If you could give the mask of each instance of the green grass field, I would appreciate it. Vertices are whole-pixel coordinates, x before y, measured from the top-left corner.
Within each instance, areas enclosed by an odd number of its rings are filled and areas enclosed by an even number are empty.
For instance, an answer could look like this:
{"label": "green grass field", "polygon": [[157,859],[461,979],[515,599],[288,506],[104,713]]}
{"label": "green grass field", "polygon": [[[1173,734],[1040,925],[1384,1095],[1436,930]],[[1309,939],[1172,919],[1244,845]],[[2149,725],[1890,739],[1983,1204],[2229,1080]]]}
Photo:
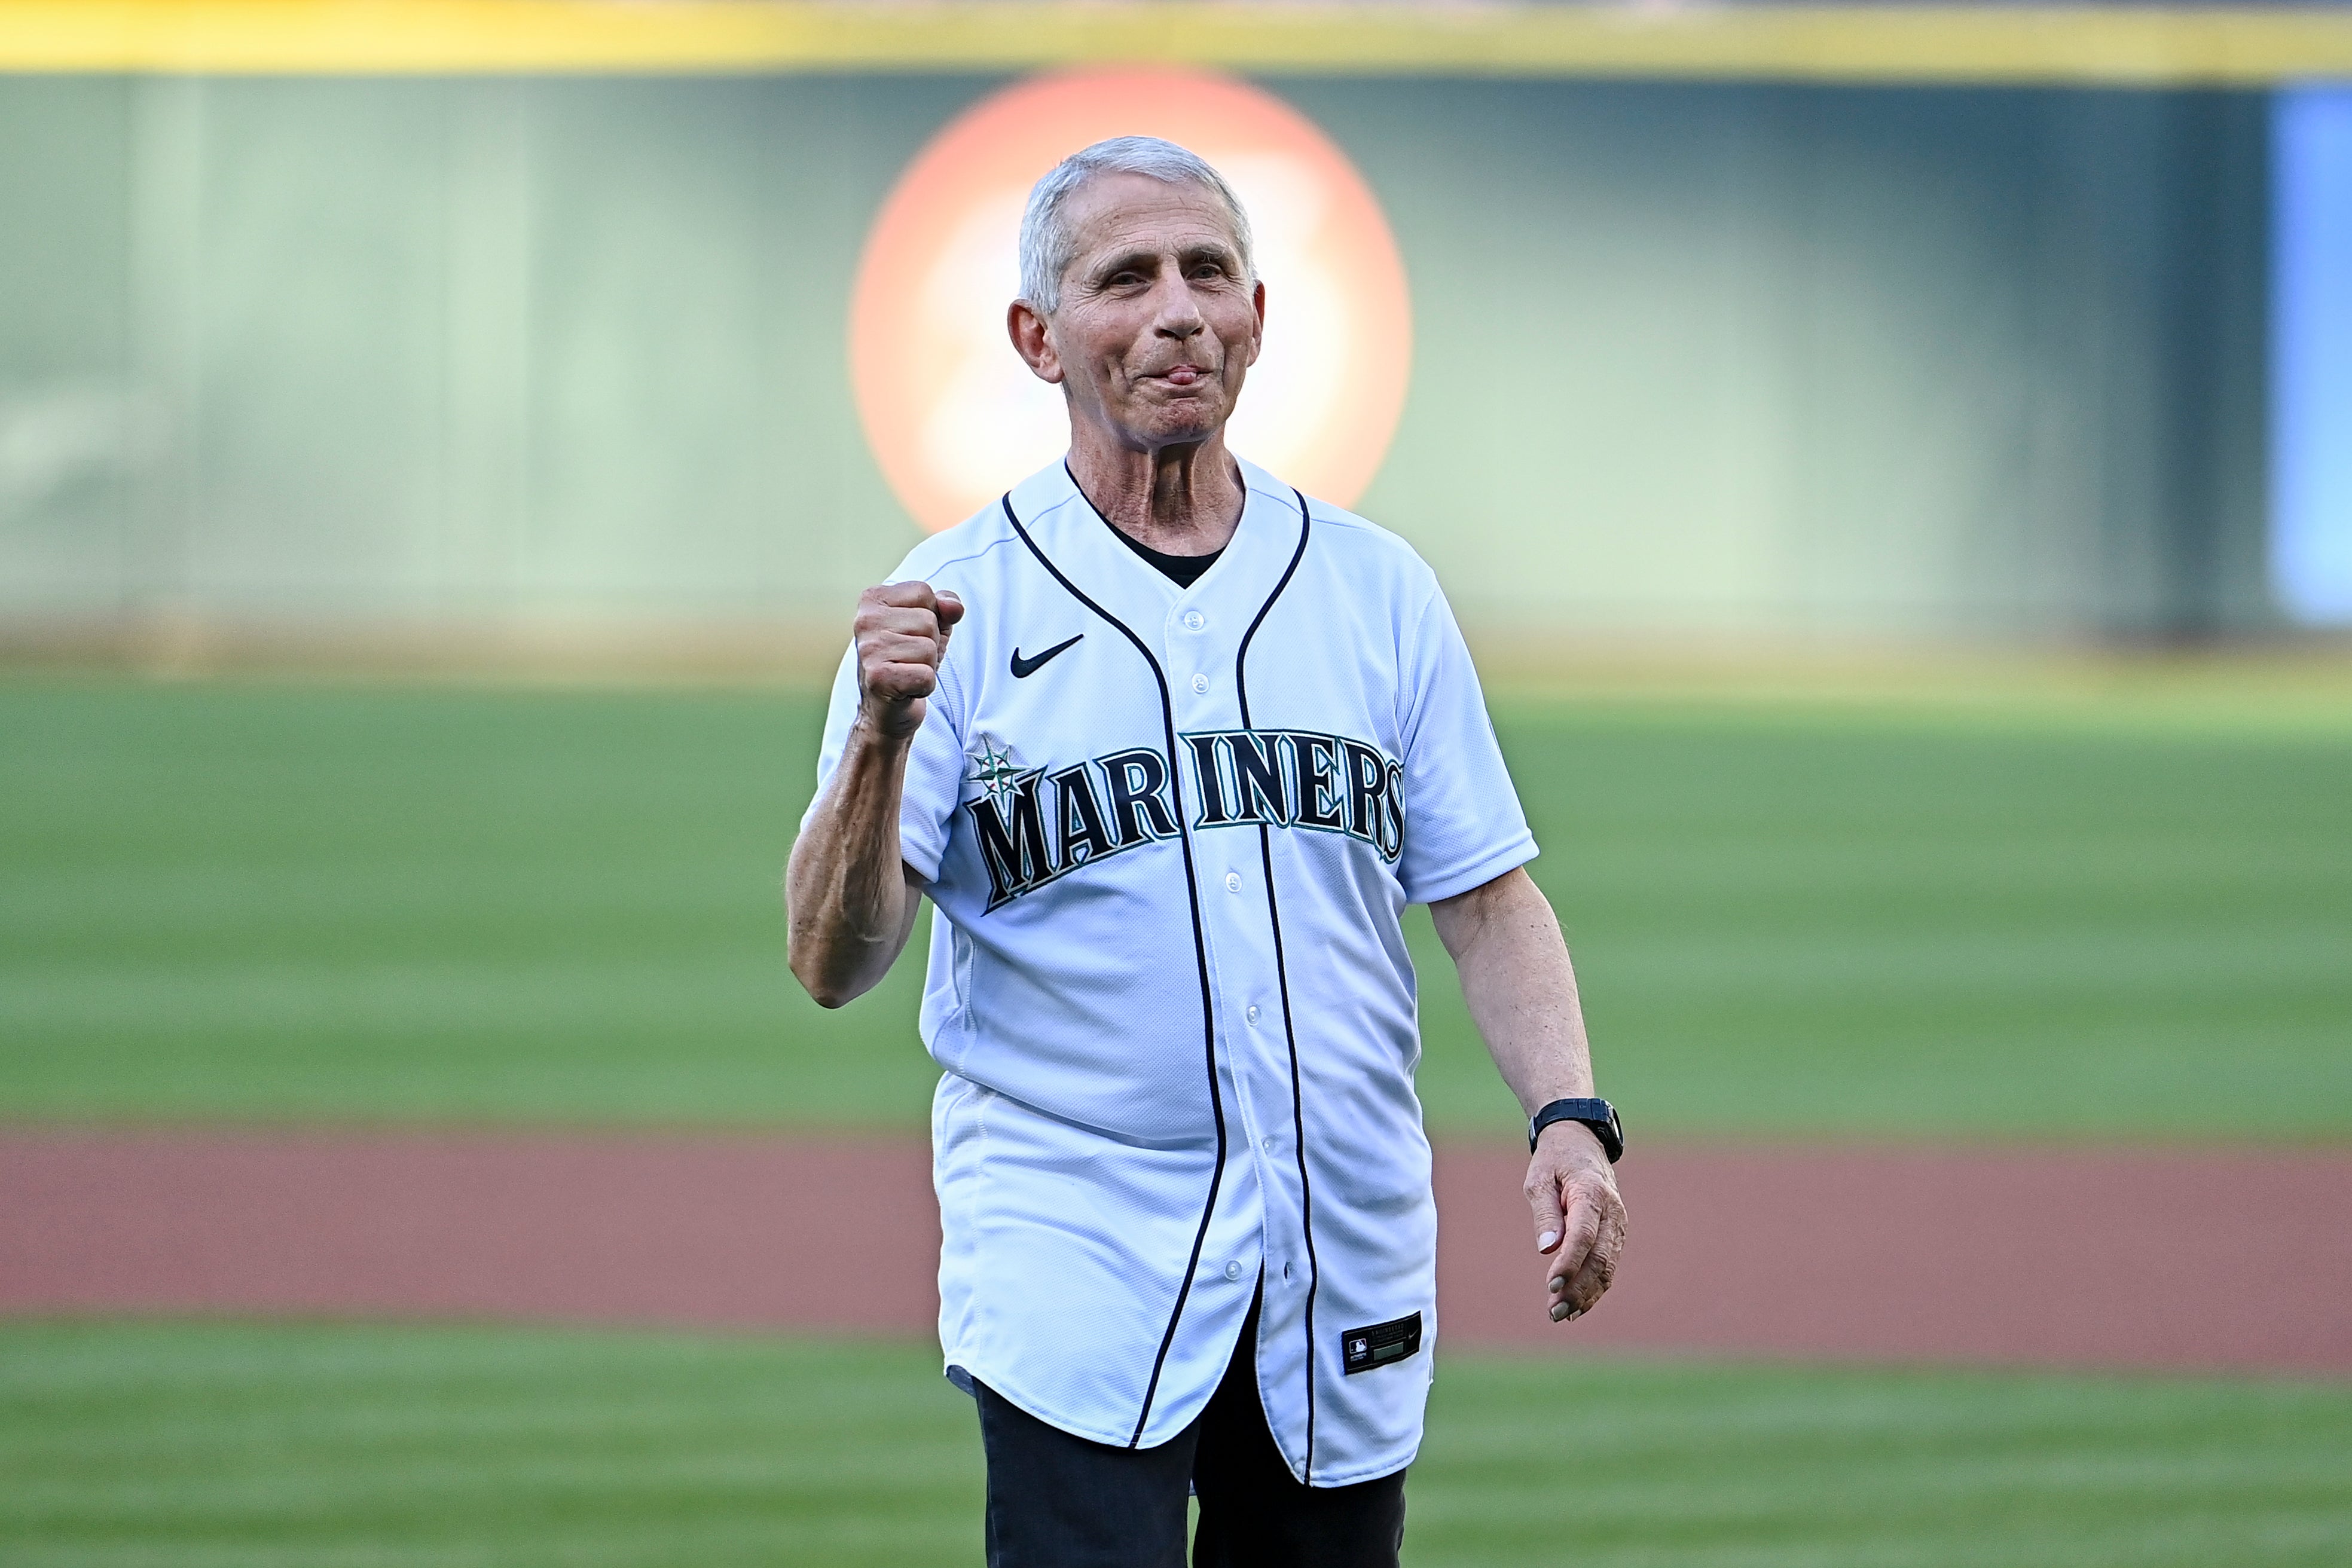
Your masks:
{"label": "green grass field", "polygon": [[[819,707],[810,696],[17,681],[0,695],[0,1118],[439,1118],[919,1125],[932,1073],[912,1034],[917,959],[858,1005],[827,1016],[802,998],[784,970],[778,872],[808,789]],[[1578,953],[1605,1088],[1643,1133],[2337,1140],[2352,1132],[2352,711],[2284,721],[2257,702],[2104,708],[2021,701],[1868,706],[1517,700],[1497,704],[1498,727],[1546,852],[1536,865]],[[1437,1127],[1509,1137],[1513,1113],[1465,1021],[1446,961],[1417,918],[1428,1043],[1422,1089]]]}
{"label": "green grass field", "polygon": [[[926,1348],[476,1328],[88,1324],[0,1329],[0,1556],[14,1568],[892,1568],[979,1561],[980,1479],[973,1417]],[[1815,1568],[2338,1565],[2352,1557],[2352,1389],[2260,1383],[1696,1366],[1452,1357],[1440,1369],[1427,1447],[1411,1482],[1407,1562],[1415,1568],[1568,1563],[1618,1568]]]}
{"label": "green grass field", "polygon": [[[783,971],[778,871],[807,790],[818,709],[806,695],[17,681],[0,684],[0,1121],[232,1118],[919,1126],[933,1075],[913,1036],[914,964],[844,1014],[814,1009]],[[1864,705],[1518,699],[1497,704],[1497,724],[1546,852],[1537,866],[1578,951],[1603,1077],[1638,1134],[2343,1141],[2352,1131],[2352,706],[2293,709],[2206,696],[2117,707],[2027,699]],[[921,1345],[478,1328],[89,1322],[0,1324],[0,1562],[11,1568],[919,1568],[979,1560],[979,1470],[971,1414]],[[2238,1381],[1446,1357],[1410,1499],[1414,1567],[1570,1562],[1620,1568],[2207,1568],[2352,1562],[2352,1386]],[[1427,1103],[1441,1129],[1509,1138],[1514,1121],[1423,918]]]}

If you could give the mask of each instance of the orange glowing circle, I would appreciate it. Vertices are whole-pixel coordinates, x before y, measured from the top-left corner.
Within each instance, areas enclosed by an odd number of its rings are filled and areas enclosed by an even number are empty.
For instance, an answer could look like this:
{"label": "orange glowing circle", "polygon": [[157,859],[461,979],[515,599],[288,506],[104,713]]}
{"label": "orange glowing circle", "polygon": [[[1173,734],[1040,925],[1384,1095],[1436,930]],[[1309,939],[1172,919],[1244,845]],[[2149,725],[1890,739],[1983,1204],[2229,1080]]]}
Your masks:
{"label": "orange glowing circle", "polygon": [[887,479],[916,520],[933,532],[960,521],[1066,449],[1067,424],[1060,389],[1036,381],[1010,346],[1003,316],[1018,291],[1017,230],[1033,183],[1068,153],[1109,136],[1148,133],[1181,143],[1210,161],[1235,189],[1252,220],[1256,266],[1268,295],[1265,342],[1227,431],[1233,449],[1307,492],[1345,507],[1360,496],[1380,466],[1402,411],[1410,367],[1410,308],[1402,266],[1377,200],[1343,153],[1305,117],[1270,95],[1233,78],[1192,71],[1118,68],[1054,75],[1020,83],[987,99],[946,126],[908,165],[873,225],[860,266],[851,313],[850,367],[864,430]]}

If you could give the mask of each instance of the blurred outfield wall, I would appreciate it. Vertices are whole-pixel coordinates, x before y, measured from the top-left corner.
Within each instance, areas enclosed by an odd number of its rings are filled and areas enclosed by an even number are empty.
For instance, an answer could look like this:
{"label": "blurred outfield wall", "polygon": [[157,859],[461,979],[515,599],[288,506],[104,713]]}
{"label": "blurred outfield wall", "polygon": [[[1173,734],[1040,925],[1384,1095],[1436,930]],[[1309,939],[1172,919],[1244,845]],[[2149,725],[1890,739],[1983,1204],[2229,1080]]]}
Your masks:
{"label": "blurred outfield wall", "polygon": [[[852,599],[918,537],[868,457],[846,390],[845,307],[864,233],[899,168],[945,120],[1009,77],[880,75],[662,78],[0,77],[0,623],[18,633],[130,618],[342,625],[686,620],[835,630]],[[2068,639],[2263,629],[2266,97],[2252,92],[1270,77],[1257,78],[1320,124],[1355,160],[1388,209],[1416,309],[1415,375],[1396,444],[1360,510],[1409,536],[1440,569],[1467,621],[1566,633]],[[1281,351],[1281,279],[1270,278],[1271,354]]]}

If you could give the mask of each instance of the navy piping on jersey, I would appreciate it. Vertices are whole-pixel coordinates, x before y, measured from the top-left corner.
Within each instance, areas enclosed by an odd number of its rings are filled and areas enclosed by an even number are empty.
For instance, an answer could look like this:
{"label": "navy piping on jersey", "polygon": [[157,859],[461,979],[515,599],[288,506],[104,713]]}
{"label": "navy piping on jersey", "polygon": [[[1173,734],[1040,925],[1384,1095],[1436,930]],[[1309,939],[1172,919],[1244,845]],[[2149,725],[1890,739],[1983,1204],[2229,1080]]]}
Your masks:
{"label": "navy piping on jersey", "polygon": [[1126,637],[1144,658],[1157,683],[1162,709],[1169,776],[1176,809],[1200,980],[1208,1083],[1216,1135],[1215,1161],[1207,1196],[1186,1268],[1151,1370],[1129,1448],[1139,1447],[1205,1243],[1206,1234],[1215,1211],[1227,1150],[1227,1131],[1218,1086],[1213,1003],[1187,811],[1182,799],[1171,703],[1163,671],[1149,648],[1134,632],[1076,587],[1046,556],[1016,515],[1007,492],[1002,499],[1003,512],[1022,541],[1049,574],[1077,601]]}
{"label": "navy piping on jersey", "polygon": [[[1311,1477],[1316,1420],[1316,1338],[1313,1316],[1319,1285],[1319,1266],[1312,1229],[1312,1201],[1304,1129],[1300,1069],[1272,860],[1270,824],[1260,822],[1260,844],[1294,1100],[1294,1143],[1301,1189],[1302,1226],[1310,1270],[1304,1321],[1307,1353],[1307,1436],[1304,1469]],[[1297,546],[1281,579],[1242,639],[1236,654],[1235,674],[1241,721],[1244,730],[1253,727],[1246,690],[1245,661],[1250,643],[1296,572],[1307,550],[1311,522],[1304,494],[1295,489],[1301,522]]]}

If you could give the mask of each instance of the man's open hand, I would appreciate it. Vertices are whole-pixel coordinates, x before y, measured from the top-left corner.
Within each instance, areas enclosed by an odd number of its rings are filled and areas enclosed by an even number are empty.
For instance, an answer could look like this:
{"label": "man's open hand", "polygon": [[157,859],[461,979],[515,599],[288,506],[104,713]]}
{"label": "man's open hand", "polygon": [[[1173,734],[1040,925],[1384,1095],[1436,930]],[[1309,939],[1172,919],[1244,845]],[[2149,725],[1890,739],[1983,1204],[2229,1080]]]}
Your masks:
{"label": "man's open hand", "polygon": [[1565,1121],[1546,1127],[1528,1169],[1525,1190],[1533,1211],[1538,1252],[1547,1256],[1550,1316],[1554,1322],[1571,1321],[1590,1311],[1610,1286],[1621,1257],[1626,1232],[1626,1215],[1607,1157],[1594,1134],[1579,1124]]}
{"label": "man's open hand", "polygon": [[864,717],[881,735],[897,740],[911,737],[922,723],[953,625],[963,616],[963,605],[953,591],[934,591],[928,582],[913,580],[869,588],[860,597],[854,626]]}

